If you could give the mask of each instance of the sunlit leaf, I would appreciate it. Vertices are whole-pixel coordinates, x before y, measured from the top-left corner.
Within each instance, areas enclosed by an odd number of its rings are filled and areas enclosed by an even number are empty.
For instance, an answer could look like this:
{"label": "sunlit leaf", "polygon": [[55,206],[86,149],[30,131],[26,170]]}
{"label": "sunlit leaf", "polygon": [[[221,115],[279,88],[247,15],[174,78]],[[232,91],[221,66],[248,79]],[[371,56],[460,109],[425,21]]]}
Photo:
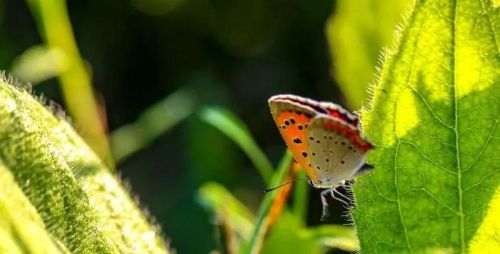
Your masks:
{"label": "sunlit leaf", "polygon": [[[10,229],[4,224],[0,225],[3,231],[9,233],[9,238],[0,238],[0,243],[5,239],[19,238],[17,243],[22,243],[27,237],[36,233],[35,237],[30,238],[26,248],[30,249],[33,244],[50,250],[61,243],[60,251],[68,250],[75,253],[168,253],[156,227],[150,225],[145,217],[116,177],[111,173],[64,119],[57,118],[23,89],[11,86],[4,76],[0,80],[0,160],[3,166],[0,171],[9,171],[2,174],[0,186],[13,194],[6,196],[0,195],[0,205],[7,207],[6,216],[20,214],[19,221],[4,220],[12,225]],[[54,238],[54,244],[47,243],[48,235]],[[17,185],[17,190],[12,185],[12,177]],[[11,253],[17,250],[10,249],[4,253]],[[18,228],[27,232],[15,232]]]}
{"label": "sunlit leaf", "polygon": [[375,164],[375,170],[362,178],[354,188],[358,207],[354,214],[362,251],[385,253],[428,253],[432,252],[467,253],[476,235],[484,235],[498,249],[499,243],[498,232],[493,231],[500,223],[497,216],[485,216],[491,211],[498,211],[498,195],[494,196],[500,182],[500,54],[500,9],[487,0],[429,0],[417,1],[394,50],[388,52],[378,83],[373,87],[374,95],[371,107],[362,114],[364,131],[377,147],[369,156],[369,162]]}
{"label": "sunlit leaf", "polygon": [[390,45],[396,25],[400,20],[402,11],[413,1],[407,0],[344,0],[342,1],[336,1],[336,7],[333,14],[328,20],[326,30],[333,64],[332,69],[333,74],[347,100],[349,106],[354,109],[359,109],[368,94],[367,88],[372,79],[381,49]]}
{"label": "sunlit leaf", "polygon": [[19,254],[28,252],[36,254],[51,253],[70,253],[63,246],[58,244],[56,239],[53,239],[36,210],[24,194],[21,188],[15,181],[11,173],[0,161],[0,253],[12,253]]}

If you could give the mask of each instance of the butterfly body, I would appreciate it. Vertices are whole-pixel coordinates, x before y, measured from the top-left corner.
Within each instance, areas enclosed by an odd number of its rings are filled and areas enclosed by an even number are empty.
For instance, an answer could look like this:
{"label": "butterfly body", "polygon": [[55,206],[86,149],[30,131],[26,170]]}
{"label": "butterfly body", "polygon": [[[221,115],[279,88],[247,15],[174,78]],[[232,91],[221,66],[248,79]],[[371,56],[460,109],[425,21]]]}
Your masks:
{"label": "butterfly body", "polygon": [[370,168],[365,162],[366,152],[372,149],[372,144],[361,135],[358,118],[340,106],[332,103],[324,102],[319,102],[309,99],[293,95],[279,95],[269,98],[269,104],[273,118],[284,140],[291,151],[295,159],[305,170],[314,187],[332,189],[343,184],[344,180],[350,179],[363,170]]}

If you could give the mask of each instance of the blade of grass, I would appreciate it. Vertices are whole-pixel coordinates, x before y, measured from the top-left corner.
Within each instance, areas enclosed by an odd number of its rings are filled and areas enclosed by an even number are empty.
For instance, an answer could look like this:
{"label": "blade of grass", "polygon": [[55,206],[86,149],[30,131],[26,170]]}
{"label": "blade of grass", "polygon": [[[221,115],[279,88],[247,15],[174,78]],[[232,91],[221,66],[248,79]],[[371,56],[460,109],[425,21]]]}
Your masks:
{"label": "blade of grass", "polygon": [[60,50],[66,58],[68,64],[67,69],[63,70],[59,76],[60,84],[61,88],[67,108],[70,114],[79,127],[83,130],[82,135],[95,152],[99,155],[110,168],[114,168],[113,162],[107,138],[105,132],[105,128],[95,100],[91,85],[91,79],[86,69],[76,44],[68,14],[64,0],[26,0],[37,20],[40,32],[47,45],[50,50]]}
{"label": "blade of grass", "polygon": [[198,193],[198,201],[204,208],[212,213],[217,217],[224,217],[227,223],[229,223],[236,232],[244,238],[247,239],[250,237],[255,219],[253,214],[248,209],[248,208],[237,199],[223,186],[214,182],[208,182],[199,188]]}
{"label": "blade of grass", "polygon": [[[252,254],[259,253],[268,227],[269,214],[274,200],[278,194],[278,192],[269,192],[265,196],[260,208],[257,219],[257,222],[255,227],[251,238],[244,253],[248,253]],[[274,175],[269,186],[276,186],[282,183],[286,177],[291,165],[292,159],[291,153],[287,151],[280,163],[277,171]]]}
{"label": "blade of grass", "polygon": [[123,126],[112,132],[110,137],[113,156],[118,163],[132,154],[142,149],[168,130],[193,113],[197,103],[195,97],[189,89],[180,89],[151,106],[142,113],[135,122]]}
{"label": "blade of grass", "polygon": [[207,107],[202,110],[199,115],[202,120],[218,129],[234,141],[245,152],[259,172],[266,183],[269,184],[273,173],[273,169],[272,165],[266,156],[256,143],[251,134],[242,121],[229,111],[225,109],[217,107]]}

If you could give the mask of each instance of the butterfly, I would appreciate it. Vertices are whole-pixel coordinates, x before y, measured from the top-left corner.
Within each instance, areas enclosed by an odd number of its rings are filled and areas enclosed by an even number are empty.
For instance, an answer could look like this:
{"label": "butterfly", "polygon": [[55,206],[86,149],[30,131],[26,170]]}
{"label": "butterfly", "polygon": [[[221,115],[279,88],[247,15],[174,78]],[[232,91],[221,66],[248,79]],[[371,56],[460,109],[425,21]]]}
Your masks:
{"label": "butterfly", "polygon": [[275,95],[268,100],[272,115],[282,137],[292,153],[295,161],[303,167],[308,177],[308,182],[314,187],[324,189],[321,193],[321,199],[323,207],[322,220],[328,216],[328,212],[326,196],[330,195],[335,199],[347,203],[334,195],[349,199],[335,189],[339,186],[345,186],[345,182],[374,167],[365,163],[366,153],[373,148],[372,144],[361,134],[358,117],[336,104],[325,102],[320,102],[294,95]]}

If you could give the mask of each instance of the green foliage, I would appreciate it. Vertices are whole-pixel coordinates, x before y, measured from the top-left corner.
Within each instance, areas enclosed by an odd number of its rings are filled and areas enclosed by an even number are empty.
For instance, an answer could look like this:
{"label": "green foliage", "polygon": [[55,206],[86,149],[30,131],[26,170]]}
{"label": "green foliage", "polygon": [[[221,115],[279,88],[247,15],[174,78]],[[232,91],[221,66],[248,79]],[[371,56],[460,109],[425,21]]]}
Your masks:
{"label": "green foliage", "polygon": [[[309,228],[305,227],[305,220],[307,205],[307,188],[309,188],[305,182],[300,183],[295,187],[293,213],[289,212],[287,208],[280,214],[275,224],[271,224],[271,211],[278,197],[279,190],[268,193],[263,198],[257,216],[251,214],[246,207],[233,196],[222,186],[216,183],[210,182],[203,185],[199,190],[198,199],[201,205],[213,214],[221,230],[220,235],[221,248],[227,252],[248,253],[279,253],[283,252],[300,253],[323,253],[326,248],[336,248],[348,251],[358,251],[359,247],[354,231],[350,228],[336,225],[331,225]],[[264,181],[269,181],[268,187],[277,186],[284,182],[291,168],[292,156],[287,151],[274,173],[268,159],[256,144],[245,124],[227,109],[211,107],[207,107],[202,110],[200,114],[201,119],[215,127],[232,139],[247,155],[261,174]],[[268,173],[271,180],[266,179]],[[303,177],[303,172],[299,174]]]}
{"label": "green foliage", "polygon": [[303,227],[298,219],[285,211],[270,233],[262,249],[262,253],[266,254],[279,253],[325,253],[329,248],[338,249],[348,252],[354,252],[359,251],[359,245],[355,235],[355,231],[349,227],[337,225],[324,225],[312,227]]}
{"label": "green foliage", "polygon": [[0,81],[0,212],[2,216],[0,228],[0,246],[7,253],[32,251],[55,253],[62,252],[95,253],[166,253],[167,251],[156,229],[148,223],[144,216],[122,186],[65,120],[57,118],[23,89],[13,87],[3,76]]}
{"label": "green foliage", "polygon": [[347,100],[348,105],[352,108],[359,109],[367,96],[367,86],[372,80],[379,54],[381,49],[388,46],[392,40],[395,28],[397,23],[400,19],[402,11],[406,8],[411,1],[409,0],[357,0],[355,1],[336,1],[336,6],[335,11],[329,19],[326,27],[327,37],[330,47],[331,56],[333,64],[332,68],[332,72],[342,91]]}
{"label": "green foliage", "polygon": [[375,169],[365,177],[361,177],[354,189],[358,206],[354,215],[362,250],[368,253],[464,253],[478,251],[482,253],[497,253],[500,248],[498,230],[500,226],[498,194],[500,156],[500,57],[500,9],[490,1],[460,0],[455,1],[439,0],[416,2],[394,50],[388,52],[378,82],[373,88],[374,94],[372,105],[362,114],[364,131],[377,147],[369,156],[369,162],[375,164]]}
{"label": "green foliage", "polygon": [[[341,249],[347,251],[357,251],[359,248],[355,233],[351,228],[337,225],[325,225],[307,228],[302,225],[301,218],[294,215],[288,212],[285,212],[269,234],[265,240],[260,253],[275,253],[279,252],[294,253],[322,253],[325,247]],[[254,227],[255,223],[255,216],[239,201],[227,190],[222,186],[214,182],[210,182],[203,185],[199,191],[199,201],[206,209],[214,214],[215,220],[224,230],[220,238],[228,238],[231,240],[226,240],[225,246],[220,246],[230,253],[234,253],[249,240],[253,230],[260,227]],[[254,244],[255,252],[261,249]],[[259,241],[263,241],[265,233]],[[228,237],[228,231],[232,231]],[[264,222],[265,215],[261,221]],[[261,223],[261,227],[265,224]]]}

